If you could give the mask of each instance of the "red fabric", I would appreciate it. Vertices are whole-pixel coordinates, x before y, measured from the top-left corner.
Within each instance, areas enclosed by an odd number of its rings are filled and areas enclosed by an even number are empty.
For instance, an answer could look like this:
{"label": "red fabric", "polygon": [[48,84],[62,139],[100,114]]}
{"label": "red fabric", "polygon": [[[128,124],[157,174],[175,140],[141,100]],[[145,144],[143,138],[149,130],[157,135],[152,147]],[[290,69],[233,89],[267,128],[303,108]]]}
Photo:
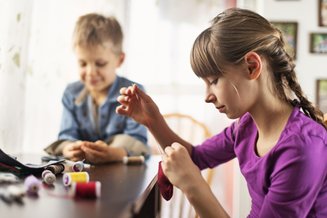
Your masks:
{"label": "red fabric", "polygon": [[172,198],[173,192],[173,186],[168,179],[164,174],[161,165],[161,161],[159,162],[158,173],[158,177],[157,181],[159,189],[160,192],[163,198],[168,201]]}

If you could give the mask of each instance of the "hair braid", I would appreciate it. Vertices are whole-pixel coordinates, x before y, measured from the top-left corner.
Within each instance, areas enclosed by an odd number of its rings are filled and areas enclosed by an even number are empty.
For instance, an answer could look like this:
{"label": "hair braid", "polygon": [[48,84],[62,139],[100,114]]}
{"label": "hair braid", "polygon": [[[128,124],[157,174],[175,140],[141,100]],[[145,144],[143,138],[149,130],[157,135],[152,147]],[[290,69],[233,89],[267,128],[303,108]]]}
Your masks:
{"label": "hair braid", "polygon": [[[294,69],[295,67],[294,61],[286,51],[284,41],[280,31],[277,28],[276,30],[280,36],[278,40],[275,42],[274,49],[270,49],[270,57],[272,65],[272,69],[275,82],[274,87],[277,92],[279,97],[283,100],[287,101],[293,105],[299,105],[307,116],[311,118],[322,125],[327,129],[327,127],[324,121],[323,113],[312,104],[307,98],[304,94],[300,85],[297,80],[296,74]],[[299,99],[294,101],[293,96],[289,96],[290,91]]]}

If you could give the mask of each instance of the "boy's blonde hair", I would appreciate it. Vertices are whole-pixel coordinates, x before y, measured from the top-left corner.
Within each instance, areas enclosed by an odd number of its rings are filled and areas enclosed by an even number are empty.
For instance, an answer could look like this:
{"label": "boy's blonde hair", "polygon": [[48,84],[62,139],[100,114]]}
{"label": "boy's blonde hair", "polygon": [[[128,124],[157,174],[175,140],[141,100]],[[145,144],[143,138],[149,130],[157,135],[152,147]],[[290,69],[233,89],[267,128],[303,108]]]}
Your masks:
{"label": "boy's blonde hair", "polygon": [[112,43],[112,51],[117,54],[122,54],[122,47],[123,35],[121,27],[118,21],[113,17],[106,17],[102,15],[95,13],[91,13],[82,16],[79,18],[76,24],[73,35],[73,47],[80,46],[93,46],[102,45],[109,41]]}

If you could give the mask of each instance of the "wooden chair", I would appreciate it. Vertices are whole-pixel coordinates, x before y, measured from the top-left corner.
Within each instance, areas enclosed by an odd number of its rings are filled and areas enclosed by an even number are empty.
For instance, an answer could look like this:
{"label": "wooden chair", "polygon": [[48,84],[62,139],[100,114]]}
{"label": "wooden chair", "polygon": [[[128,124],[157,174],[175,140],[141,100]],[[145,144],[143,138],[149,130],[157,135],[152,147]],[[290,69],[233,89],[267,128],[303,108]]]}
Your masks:
{"label": "wooden chair", "polygon": [[[165,114],[164,117],[169,126],[181,137],[194,145],[199,144],[211,136],[211,134],[207,126],[201,122],[195,119],[189,115],[177,113],[171,113],[169,114]],[[169,201],[161,200],[161,218],[170,218],[197,217],[196,213],[186,198],[180,190],[174,187],[174,193],[172,199]],[[149,136],[149,143],[152,148],[152,152],[159,155],[158,146],[160,147],[151,134]],[[212,181],[213,175],[213,170],[209,169],[201,172],[210,186]]]}

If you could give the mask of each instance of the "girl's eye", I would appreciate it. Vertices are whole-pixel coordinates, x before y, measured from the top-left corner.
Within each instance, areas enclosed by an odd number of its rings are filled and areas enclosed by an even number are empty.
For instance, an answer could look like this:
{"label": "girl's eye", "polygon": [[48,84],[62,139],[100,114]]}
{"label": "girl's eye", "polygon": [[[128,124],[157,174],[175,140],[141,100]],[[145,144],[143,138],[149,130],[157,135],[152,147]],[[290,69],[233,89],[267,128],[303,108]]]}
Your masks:
{"label": "girl's eye", "polygon": [[209,82],[211,86],[212,85],[216,85],[218,81],[218,78],[215,79]]}

